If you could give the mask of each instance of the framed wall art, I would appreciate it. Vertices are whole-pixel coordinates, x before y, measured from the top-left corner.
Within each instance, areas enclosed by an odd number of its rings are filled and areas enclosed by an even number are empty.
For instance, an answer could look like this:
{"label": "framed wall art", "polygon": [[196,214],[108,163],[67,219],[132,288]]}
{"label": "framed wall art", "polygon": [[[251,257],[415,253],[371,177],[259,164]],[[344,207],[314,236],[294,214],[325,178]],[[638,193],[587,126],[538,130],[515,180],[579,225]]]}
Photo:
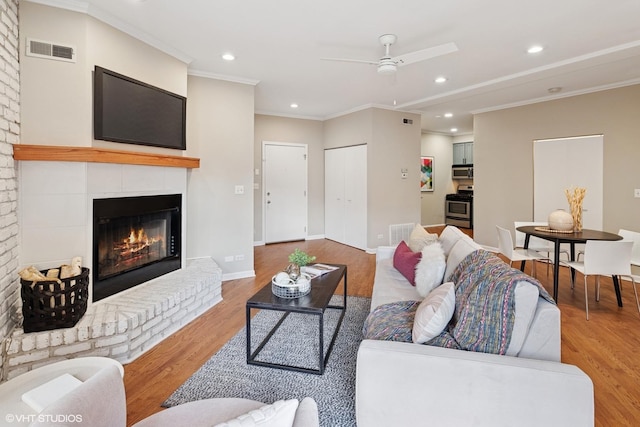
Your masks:
{"label": "framed wall art", "polygon": [[421,159],[420,185],[421,191],[424,192],[434,192],[433,169],[434,157],[428,156],[422,156]]}

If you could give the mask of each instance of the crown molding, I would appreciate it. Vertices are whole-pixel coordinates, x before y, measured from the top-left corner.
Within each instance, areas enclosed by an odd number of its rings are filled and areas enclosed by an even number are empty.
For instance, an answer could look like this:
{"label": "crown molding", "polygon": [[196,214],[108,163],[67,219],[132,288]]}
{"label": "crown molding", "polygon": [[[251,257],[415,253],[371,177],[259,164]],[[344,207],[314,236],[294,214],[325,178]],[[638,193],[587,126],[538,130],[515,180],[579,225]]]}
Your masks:
{"label": "crown molding", "polygon": [[257,80],[240,77],[213,73],[199,70],[189,69],[187,73],[191,76],[207,78],[211,79],[227,81],[237,83],[245,84],[255,86],[261,81]]}
{"label": "crown molding", "polygon": [[640,84],[640,79],[627,80],[627,81],[604,85],[599,86],[586,89],[572,91],[560,94],[555,94],[548,96],[531,99],[524,101],[505,104],[490,107],[471,111],[472,115],[489,112],[530,105],[538,103],[545,102],[587,94],[625,87],[633,85]]}

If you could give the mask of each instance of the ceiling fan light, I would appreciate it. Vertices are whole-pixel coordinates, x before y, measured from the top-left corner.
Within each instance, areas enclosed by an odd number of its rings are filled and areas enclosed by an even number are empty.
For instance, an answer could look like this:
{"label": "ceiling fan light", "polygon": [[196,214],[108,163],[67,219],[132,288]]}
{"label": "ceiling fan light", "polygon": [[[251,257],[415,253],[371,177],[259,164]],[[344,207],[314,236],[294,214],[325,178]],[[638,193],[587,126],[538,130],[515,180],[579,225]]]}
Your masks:
{"label": "ceiling fan light", "polygon": [[396,72],[397,66],[394,64],[384,64],[385,63],[378,65],[378,66],[377,70],[379,74],[392,74]]}

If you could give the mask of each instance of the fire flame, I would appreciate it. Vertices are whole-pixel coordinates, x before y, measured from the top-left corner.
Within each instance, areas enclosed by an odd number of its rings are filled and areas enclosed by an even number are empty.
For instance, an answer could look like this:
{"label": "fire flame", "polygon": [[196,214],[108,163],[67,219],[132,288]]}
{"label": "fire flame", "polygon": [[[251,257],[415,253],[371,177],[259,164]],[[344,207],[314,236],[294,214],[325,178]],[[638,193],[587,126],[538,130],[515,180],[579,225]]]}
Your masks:
{"label": "fire flame", "polygon": [[136,230],[132,228],[129,236],[123,240],[125,247],[132,252],[137,252],[143,248],[148,246],[161,240],[157,238],[151,238],[148,236],[143,228]]}

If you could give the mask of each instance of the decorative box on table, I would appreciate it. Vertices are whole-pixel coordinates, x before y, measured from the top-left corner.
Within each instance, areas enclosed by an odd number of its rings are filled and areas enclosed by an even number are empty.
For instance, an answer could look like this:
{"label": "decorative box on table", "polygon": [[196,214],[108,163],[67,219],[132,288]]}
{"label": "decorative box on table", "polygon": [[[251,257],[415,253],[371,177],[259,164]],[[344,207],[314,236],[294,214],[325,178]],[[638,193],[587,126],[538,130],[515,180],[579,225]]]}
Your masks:
{"label": "decorative box on table", "polygon": [[[23,320],[23,327],[25,332],[34,332],[73,327],[86,312],[88,299],[89,269],[82,267],[79,275],[61,279],[31,281],[20,278]],[[46,276],[48,269],[41,272]]]}

